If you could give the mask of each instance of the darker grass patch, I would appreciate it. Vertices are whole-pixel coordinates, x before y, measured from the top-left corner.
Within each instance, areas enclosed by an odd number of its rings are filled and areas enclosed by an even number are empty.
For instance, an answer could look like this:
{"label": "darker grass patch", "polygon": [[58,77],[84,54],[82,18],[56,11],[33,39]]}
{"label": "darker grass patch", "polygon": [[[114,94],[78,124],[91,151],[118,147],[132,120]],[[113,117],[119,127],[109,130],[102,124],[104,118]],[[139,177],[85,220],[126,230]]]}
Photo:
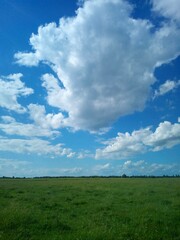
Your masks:
{"label": "darker grass patch", "polygon": [[172,205],[172,201],[167,200],[163,200],[162,199],[161,204],[166,206],[171,205]]}
{"label": "darker grass patch", "polygon": [[17,194],[24,194],[25,192],[21,190],[17,191]]}
{"label": "darker grass patch", "polygon": [[75,201],[77,202],[73,202],[73,205],[77,206],[86,205],[88,203],[85,201]]}
{"label": "darker grass patch", "polygon": [[72,228],[67,224],[60,221],[51,221],[53,222],[48,222],[41,225],[41,230],[46,231],[53,231],[64,232],[68,232],[72,230]]}

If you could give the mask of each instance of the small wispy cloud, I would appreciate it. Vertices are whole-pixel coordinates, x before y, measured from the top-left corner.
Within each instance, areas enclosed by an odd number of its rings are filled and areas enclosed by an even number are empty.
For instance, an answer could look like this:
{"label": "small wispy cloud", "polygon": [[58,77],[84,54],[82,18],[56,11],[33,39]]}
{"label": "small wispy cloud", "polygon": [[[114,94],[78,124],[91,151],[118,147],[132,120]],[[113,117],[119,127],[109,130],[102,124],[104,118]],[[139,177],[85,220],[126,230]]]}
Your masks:
{"label": "small wispy cloud", "polygon": [[155,91],[153,98],[156,98],[160,96],[164,95],[169,92],[179,87],[180,85],[180,80],[176,81],[171,80],[167,80],[166,82],[159,86],[159,89]]}

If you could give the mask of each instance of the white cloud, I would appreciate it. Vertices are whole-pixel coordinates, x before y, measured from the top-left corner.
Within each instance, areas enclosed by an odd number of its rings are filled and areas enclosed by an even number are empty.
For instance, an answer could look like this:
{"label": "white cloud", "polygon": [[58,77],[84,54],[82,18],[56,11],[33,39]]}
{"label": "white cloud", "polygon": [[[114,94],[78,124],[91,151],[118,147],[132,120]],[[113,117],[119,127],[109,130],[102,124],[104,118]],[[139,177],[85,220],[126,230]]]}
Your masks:
{"label": "white cloud", "polygon": [[90,171],[92,175],[115,176],[121,176],[125,174],[129,176],[134,175],[148,175],[146,176],[155,175],[170,175],[179,174],[180,170],[179,165],[175,163],[171,164],[167,164],[155,162],[155,163],[148,162],[144,160],[132,161],[133,160],[128,160],[119,164],[115,165],[107,163],[100,165],[95,165]]}
{"label": "white cloud", "polygon": [[125,134],[121,133],[118,133],[118,136],[115,138],[105,142],[103,143],[107,146],[105,148],[99,149],[96,150],[96,157],[97,159],[101,158],[114,159],[123,159],[136,154],[141,153],[146,151],[146,147],[142,141],[143,138],[145,138],[151,134],[151,132],[149,128],[145,128],[147,129],[142,129],[137,131],[133,131],[132,134],[131,134],[127,132]]}
{"label": "white cloud", "polygon": [[155,91],[154,98],[159,97],[157,96],[161,96],[167,93],[180,86],[180,80],[176,81],[168,80],[166,82],[161,85],[160,85],[159,89]]}
{"label": "white cloud", "polygon": [[109,163],[104,163],[106,164],[95,165],[92,169],[91,171],[93,172],[90,174],[100,176],[105,176],[118,175],[117,170],[114,166]]}
{"label": "white cloud", "polygon": [[123,163],[119,165],[119,164],[115,166],[108,163],[100,165],[97,165],[87,168],[78,167],[76,166],[69,168],[53,166],[53,161],[51,167],[46,168],[42,167],[34,166],[32,161],[25,161],[13,159],[0,158],[0,176],[18,176],[22,177],[27,176],[25,177],[44,176],[83,176],[97,175],[108,176],[120,176],[125,173],[127,175],[172,175],[180,173],[179,166],[178,164],[173,164],[151,163],[147,162],[143,160],[135,161],[128,160]]}
{"label": "white cloud", "polygon": [[2,121],[5,123],[11,123],[15,122],[15,119],[13,117],[9,116],[1,116]]}
{"label": "white cloud", "polygon": [[16,119],[10,116],[1,116],[2,122],[0,122],[0,130],[9,135],[15,135],[29,137],[54,137],[60,134],[59,130],[58,129],[63,126],[64,117],[63,117],[62,113],[55,114],[51,113],[47,114],[44,106],[42,105],[35,104],[31,104],[27,106],[27,114],[28,112],[30,119],[28,119],[33,121],[33,123],[23,123],[16,121]]}
{"label": "white cloud", "polygon": [[107,163],[103,165],[97,165],[94,167],[94,171],[100,172],[99,171],[109,170],[111,166],[109,163]]}
{"label": "white cloud", "polygon": [[177,164],[169,164],[153,163],[149,163],[143,160],[136,161],[136,162],[129,160],[118,166],[118,168],[117,168],[121,176],[124,173],[128,175],[148,175],[146,176],[155,175],[168,175],[179,174],[179,165]]}
{"label": "white cloud", "polygon": [[180,10],[179,12],[180,6],[180,1],[178,0],[152,0],[153,6],[154,11],[156,11],[160,13],[162,15],[169,18],[180,22]]}
{"label": "white cloud", "polygon": [[44,155],[61,156],[65,156],[67,157],[71,155],[72,156],[73,151],[69,148],[66,148],[62,145],[64,144],[58,144],[54,145],[49,142],[49,141],[36,138],[28,139],[22,139],[16,138],[12,139],[8,139],[4,137],[2,139],[0,136],[0,151],[4,151],[16,153],[28,153]]}
{"label": "white cloud", "polygon": [[144,143],[152,148],[153,151],[159,151],[165,148],[170,148],[176,145],[180,144],[180,122],[172,124],[171,123],[167,121],[163,121],[165,122],[160,123],[158,127],[155,131],[155,132],[151,134],[145,139],[144,138]]}
{"label": "white cloud", "polygon": [[63,126],[64,124],[64,118],[62,114],[63,113],[53,114],[52,113],[46,114],[46,112],[45,107],[42,105],[35,104],[31,104],[28,106],[30,117],[35,123],[36,124],[42,128],[47,128],[57,129]]}
{"label": "white cloud", "polygon": [[20,64],[30,66],[37,66],[39,61],[37,58],[35,58],[33,53],[23,53],[19,52],[15,54],[15,57],[19,59],[18,62]]}
{"label": "white cloud", "polygon": [[59,133],[59,131],[51,130],[50,128],[46,127],[47,128],[33,124],[26,124],[18,122],[13,118],[8,116],[2,116],[3,121],[4,122],[0,123],[0,130],[9,135],[14,135],[30,137],[49,137],[60,134]]}
{"label": "white cloud", "polygon": [[26,111],[25,107],[21,106],[18,102],[17,99],[22,96],[27,96],[33,93],[33,89],[29,88],[26,87],[24,83],[20,80],[23,75],[19,73],[17,74],[13,74],[6,77],[1,77],[0,80],[0,107],[6,108],[6,109],[15,111],[19,113],[23,113]]}
{"label": "white cloud", "polygon": [[35,167],[31,161],[23,161],[15,159],[1,158],[0,159],[0,176],[6,176],[13,177],[11,176],[20,177],[18,176],[22,177],[26,176],[26,177],[45,176],[72,176],[80,175],[82,171],[82,168],[78,167],[66,168],[55,167],[43,168],[44,167],[38,168],[36,165]]}
{"label": "white cloud", "polygon": [[105,147],[100,149],[96,149],[96,159],[124,159],[131,156],[150,151],[159,151],[165,149],[170,148],[180,143],[180,122],[173,124],[167,121],[163,121],[165,122],[160,123],[154,132],[150,128],[142,129],[137,131],[133,131],[131,134],[127,132],[125,133],[118,133],[117,137],[104,142]]}
{"label": "white cloud", "polygon": [[94,158],[94,154],[88,150],[80,150],[82,151],[78,152],[77,157],[79,159],[85,159],[90,158]]}
{"label": "white cloud", "polygon": [[120,169],[121,174],[125,174],[124,173],[128,175],[136,174],[138,175],[147,174],[147,172],[149,176],[149,164],[143,160],[136,161],[136,162],[129,160],[128,160],[123,163],[123,164],[119,166],[119,171]]}
{"label": "white cloud", "polygon": [[27,174],[31,176],[77,176],[81,175],[82,170],[83,169],[79,167],[65,168],[55,167],[57,168],[51,167],[53,168],[48,168],[34,169],[32,168],[27,170],[29,171],[26,171],[26,175]]}
{"label": "white cloud", "polygon": [[57,75],[58,79],[49,74],[42,77],[43,85],[47,90],[47,100],[49,105],[57,107],[66,116],[65,121],[65,125],[77,129],[84,129],[92,131],[96,131],[109,125],[123,115],[143,110],[145,103],[149,96],[151,90],[151,86],[155,80],[153,74],[155,67],[176,57],[180,51],[179,38],[180,40],[180,33],[173,24],[164,26],[155,32],[151,30],[151,25],[147,20],[131,19],[131,7],[127,2],[120,0],[91,0],[84,3],[83,7],[79,8],[75,17],[67,18],[61,18],[58,26],[54,23],[39,27],[37,35],[32,34],[30,42],[34,52],[26,53],[19,53],[15,55],[18,63],[27,66],[38,65],[39,62],[50,65]]}
{"label": "white cloud", "polygon": [[31,168],[31,163],[27,161],[23,161],[14,159],[4,158],[0,158],[0,174],[1,178],[3,176],[13,177],[11,176],[21,176],[23,177],[28,175],[26,174],[29,170],[30,166]]}
{"label": "white cloud", "polygon": [[26,161],[15,160],[13,159],[0,158],[0,169],[8,168],[19,169],[23,167],[26,167],[30,165],[30,162]]}

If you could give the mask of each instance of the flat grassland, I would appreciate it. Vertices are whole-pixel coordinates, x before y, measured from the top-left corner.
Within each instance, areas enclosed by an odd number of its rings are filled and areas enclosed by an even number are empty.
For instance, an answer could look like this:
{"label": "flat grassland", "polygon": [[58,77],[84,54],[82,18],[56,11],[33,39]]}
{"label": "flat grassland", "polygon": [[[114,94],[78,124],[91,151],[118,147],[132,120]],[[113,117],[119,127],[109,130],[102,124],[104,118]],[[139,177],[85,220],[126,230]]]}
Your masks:
{"label": "flat grassland", "polygon": [[0,179],[0,240],[102,240],[180,240],[180,178],[124,178],[54,178],[50,179],[46,179]]}

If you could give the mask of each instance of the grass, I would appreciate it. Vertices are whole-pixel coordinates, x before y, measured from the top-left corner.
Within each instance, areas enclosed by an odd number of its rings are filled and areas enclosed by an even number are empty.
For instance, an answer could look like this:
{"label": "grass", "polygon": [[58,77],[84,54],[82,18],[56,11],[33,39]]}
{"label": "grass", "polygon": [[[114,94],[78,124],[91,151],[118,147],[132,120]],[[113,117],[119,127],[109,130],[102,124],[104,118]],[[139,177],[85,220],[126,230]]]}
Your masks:
{"label": "grass", "polygon": [[180,178],[174,178],[135,179],[107,178],[64,178],[54,179],[0,179],[0,240],[85,240],[180,240]]}

